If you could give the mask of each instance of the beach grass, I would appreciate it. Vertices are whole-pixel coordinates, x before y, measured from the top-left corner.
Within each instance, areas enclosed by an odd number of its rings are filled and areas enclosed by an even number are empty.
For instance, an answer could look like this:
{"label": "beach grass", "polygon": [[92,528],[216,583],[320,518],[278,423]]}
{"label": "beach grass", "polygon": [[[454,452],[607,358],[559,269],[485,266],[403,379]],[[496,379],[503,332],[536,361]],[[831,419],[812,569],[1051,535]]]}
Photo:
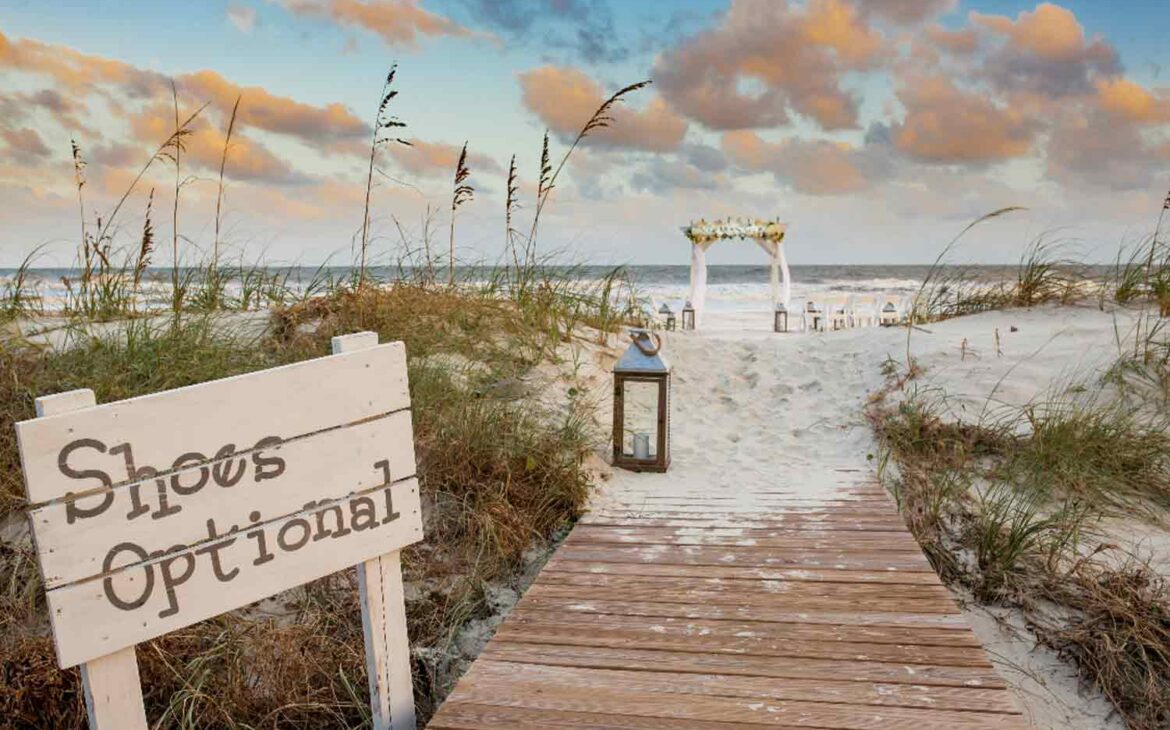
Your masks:
{"label": "beach grass", "polygon": [[[0,319],[8,325],[0,347],[0,529],[0,713],[5,722],[24,728],[84,728],[86,719],[78,671],[57,669],[33,546],[21,519],[26,502],[12,423],[34,417],[36,396],[90,387],[100,404],[329,354],[330,337],[368,329],[406,345],[425,539],[403,551],[418,719],[425,722],[467,663],[458,644],[465,628],[499,613],[497,594],[519,584],[528,565],[565,534],[583,508],[592,478],[585,461],[604,435],[598,432],[591,406],[572,381],[581,348],[602,347],[620,326],[641,321],[641,303],[620,266],[595,280],[536,247],[536,232],[561,168],[585,136],[612,123],[608,111],[643,82],[623,89],[603,103],[553,169],[547,134],[544,138],[539,192],[528,235],[515,230],[515,190],[509,193],[504,251],[512,264],[457,279],[453,220],[445,260],[432,248],[433,219],[425,219],[421,241],[400,226],[392,279],[377,279],[371,230],[378,154],[405,124],[390,114],[394,70],[383,85],[371,146],[359,257],[352,272],[338,276],[322,265],[308,282],[292,281],[289,270],[256,262],[227,263],[222,222],[229,143],[241,100],[233,107],[220,167],[212,252],[206,259],[189,263],[177,223],[171,232],[172,262],[166,282],[152,266],[157,243],[153,191],[139,190],[148,171],[163,164],[175,167],[173,219],[179,220],[185,138],[203,107],[184,117],[175,98],[175,128],[153,153],[107,216],[91,218],[86,199],[86,159],[73,141],[74,176],[81,222],[76,274],[66,278],[64,306],[48,312],[29,275],[40,251],[33,250],[0,294]],[[137,646],[147,717],[167,728],[360,727],[371,723],[364,646],[355,576],[349,570]],[[119,221],[131,207],[132,193],[144,198],[142,225],[129,241]],[[455,179],[453,214],[472,192],[465,148]],[[541,367],[558,372],[556,393],[542,400]]]}
{"label": "beach grass", "polygon": [[[239,322],[228,314],[141,317],[103,326],[69,325],[68,346],[52,348],[9,342],[0,355],[10,376],[0,386],[0,408],[7,423],[32,417],[35,395],[87,387],[105,402],[327,354],[331,335],[366,329],[379,332],[383,341],[402,340],[407,346],[417,454],[427,540],[404,551],[406,580],[420,588],[408,602],[420,715],[425,718],[453,683],[451,647],[463,625],[491,613],[484,589],[521,571],[527,551],[558,538],[581,511],[590,481],[583,462],[598,438],[581,404],[548,414],[513,385],[586,320],[606,319],[605,313],[587,317],[579,293],[563,304],[531,312],[488,294],[403,283],[334,294]],[[358,726],[368,718],[363,641],[355,585],[346,577],[334,577],[281,597],[281,614],[275,617],[240,611],[165,636],[138,647],[149,717],[163,717],[165,727],[262,727],[277,724]],[[57,670],[32,546],[26,542],[6,544],[0,555],[0,654],[9,670],[0,686],[0,715],[26,720],[28,727],[84,727],[76,672]],[[10,426],[0,437],[0,458],[4,461],[0,519],[17,516],[24,503],[17,449]],[[268,657],[262,678],[245,666],[257,657]],[[52,702],[60,714],[38,715],[41,702]]]}
{"label": "beach grass", "polygon": [[1116,545],[1102,543],[1097,526],[1110,516],[1165,525],[1170,510],[1170,411],[1156,401],[1131,399],[1116,383],[1133,377],[1134,361],[1142,361],[1144,379],[1165,377],[1165,362],[1144,356],[1167,345],[1161,326],[1141,327],[1132,351],[1121,349],[1118,362],[1100,382],[1062,384],[1037,403],[1014,407],[988,402],[977,416],[963,418],[940,389],[922,384],[920,368],[887,367],[887,387],[872,397],[867,411],[881,447],[881,477],[894,494],[909,527],[942,579],[969,592],[974,600],[1019,610],[1037,639],[1074,663],[1087,683],[1100,689],[1131,728],[1158,728],[1170,721],[1170,592],[1157,572]]}

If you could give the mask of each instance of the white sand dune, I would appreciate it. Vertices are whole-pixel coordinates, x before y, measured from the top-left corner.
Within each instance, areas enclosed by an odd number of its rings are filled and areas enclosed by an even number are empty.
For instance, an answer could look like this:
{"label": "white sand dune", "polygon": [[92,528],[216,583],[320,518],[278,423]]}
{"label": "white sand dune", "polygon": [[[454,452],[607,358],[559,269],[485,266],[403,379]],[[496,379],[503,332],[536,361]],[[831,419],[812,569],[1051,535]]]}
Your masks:
{"label": "white sand dune", "polygon": [[[816,334],[772,334],[769,312],[709,315],[702,331],[665,333],[663,353],[673,366],[672,467],[667,475],[614,472],[592,503],[593,511],[632,510],[652,516],[657,502],[695,500],[695,511],[716,500],[720,511],[746,516],[781,499],[813,505],[833,499],[843,485],[873,476],[875,444],[863,412],[868,395],[883,386],[882,363],[889,357],[902,364],[908,351],[906,329],[868,328]],[[909,349],[926,371],[925,382],[939,385],[955,397],[958,411],[981,408],[990,396],[1018,405],[1043,396],[1055,381],[1092,378],[1117,355],[1115,332],[1132,328],[1132,316],[1087,308],[1043,308],[988,313],[935,324],[910,336]],[[1036,727],[1070,730],[1122,727],[1101,695],[1080,689],[1073,671],[1019,633],[1000,628],[987,611],[971,610],[970,619]]]}

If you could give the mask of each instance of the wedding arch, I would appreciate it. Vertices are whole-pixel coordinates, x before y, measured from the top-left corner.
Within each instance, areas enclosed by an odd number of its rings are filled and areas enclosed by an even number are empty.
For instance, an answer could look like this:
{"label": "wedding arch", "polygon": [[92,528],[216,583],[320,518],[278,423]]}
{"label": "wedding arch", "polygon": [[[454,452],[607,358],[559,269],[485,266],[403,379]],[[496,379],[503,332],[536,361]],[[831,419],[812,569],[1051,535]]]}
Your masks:
{"label": "wedding arch", "polygon": [[770,278],[773,309],[781,304],[788,308],[790,301],[790,273],[782,245],[787,227],[786,223],[756,219],[731,219],[710,221],[702,219],[680,229],[692,244],[690,283],[690,301],[695,313],[695,327],[700,326],[707,284],[706,251],[714,242],[730,239],[753,239],[769,257],[771,265]]}

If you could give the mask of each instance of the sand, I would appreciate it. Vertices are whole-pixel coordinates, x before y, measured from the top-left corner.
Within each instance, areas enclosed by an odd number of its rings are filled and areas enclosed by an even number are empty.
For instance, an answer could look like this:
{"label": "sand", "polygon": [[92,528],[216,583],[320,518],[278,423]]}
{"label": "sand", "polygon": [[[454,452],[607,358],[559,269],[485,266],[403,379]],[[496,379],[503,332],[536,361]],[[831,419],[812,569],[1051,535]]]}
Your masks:
{"label": "sand", "polygon": [[[796,501],[822,502],[843,484],[874,473],[876,445],[863,413],[867,397],[883,385],[881,366],[889,357],[902,364],[907,354],[907,330],[899,328],[865,328],[826,333],[772,334],[770,313],[710,313],[702,331],[665,333],[663,352],[673,366],[672,467],[667,475],[611,472],[593,501],[594,510],[619,505],[652,514],[657,499],[702,494],[745,512],[761,509],[759,492],[781,491]],[[1079,307],[1047,307],[1030,310],[1010,310],[955,319],[914,331],[908,343],[914,358],[927,369],[923,384],[941,387],[954,398],[955,411],[973,413],[991,397],[1016,406],[1044,396],[1055,383],[1095,377],[1117,356],[1116,333],[1132,327],[1132,315]],[[1036,728],[1071,730],[1122,727],[1101,695],[1080,687],[1072,670],[1047,650],[1035,649],[1028,635],[1010,627],[1017,620],[1008,613],[997,618],[983,609],[968,608],[968,617]],[[1152,535],[1151,549],[1166,545],[1164,532]]]}

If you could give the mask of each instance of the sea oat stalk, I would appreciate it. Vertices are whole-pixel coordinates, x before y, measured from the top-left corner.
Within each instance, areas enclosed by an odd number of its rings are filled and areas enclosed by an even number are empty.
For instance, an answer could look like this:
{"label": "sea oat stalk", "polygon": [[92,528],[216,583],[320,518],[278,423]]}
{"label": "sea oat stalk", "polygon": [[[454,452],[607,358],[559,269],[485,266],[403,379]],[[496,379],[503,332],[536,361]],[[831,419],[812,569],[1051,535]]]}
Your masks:
{"label": "sea oat stalk", "polygon": [[396,74],[397,64],[393,64],[387,75],[382,89],[380,103],[376,114],[371,136],[364,204],[363,221],[361,230],[358,286],[365,284],[369,239],[370,213],[370,204],[377,153],[380,147],[390,143],[394,143],[410,146],[410,142],[394,135],[393,130],[405,128],[406,124],[388,112],[390,103],[399,93],[391,88]]}
{"label": "sea oat stalk", "polygon": [[453,180],[453,192],[451,209],[448,268],[449,270],[448,285],[453,287],[455,278],[455,247],[454,243],[455,221],[458,208],[473,198],[474,194],[474,188],[467,181],[470,175],[470,170],[467,164],[467,149],[468,143],[465,141],[458,159]]}

